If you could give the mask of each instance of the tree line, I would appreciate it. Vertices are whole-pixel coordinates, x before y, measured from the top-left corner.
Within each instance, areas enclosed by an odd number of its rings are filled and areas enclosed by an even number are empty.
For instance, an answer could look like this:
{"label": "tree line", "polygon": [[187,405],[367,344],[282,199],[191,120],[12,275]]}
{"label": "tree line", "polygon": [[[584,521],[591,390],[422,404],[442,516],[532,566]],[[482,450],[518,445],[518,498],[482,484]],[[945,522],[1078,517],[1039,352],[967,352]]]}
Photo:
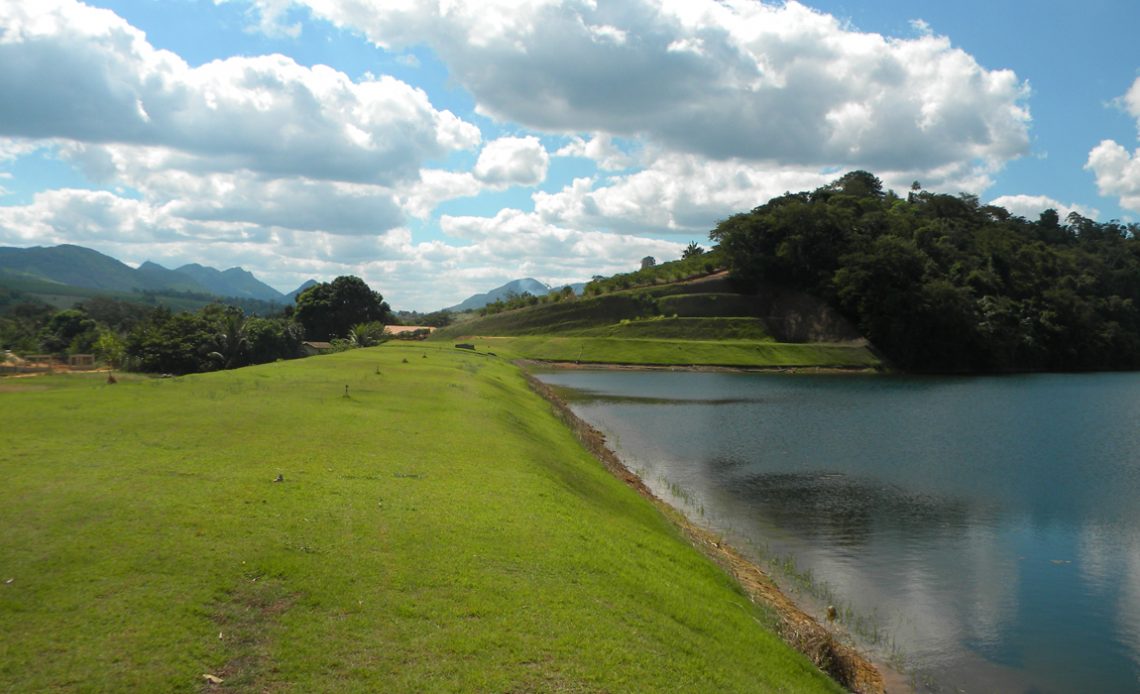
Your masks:
{"label": "tree line", "polygon": [[312,286],[297,296],[295,304],[267,317],[247,315],[241,307],[214,303],[195,311],[181,312],[97,296],[62,311],[7,289],[0,289],[0,346],[15,353],[64,355],[90,352],[112,367],[144,372],[182,374],[233,368],[302,356],[302,341],[332,342],[337,349],[374,345],[386,339],[383,327],[396,321],[387,303],[360,278],[347,276]]}
{"label": "tree line", "polygon": [[625,290],[671,283],[704,276],[723,268],[726,261],[720,250],[715,248],[708,251],[692,241],[682,253],[682,257],[678,260],[658,264],[652,257],[645,258],[640,269],[632,272],[615,274],[609,277],[595,276],[586,286],[583,292],[585,296],[591,297]]}
{"label": "tree line", "polygon": [[575,296],[573,288],[567,285],[559,289],[551,289],[546,295],[535,295],[529,292],[510,292],[504,297],[489,303],[478,309],[478,315],[483,316],[494,315],[503,312],[531,306],[548,304],[574,300]]}
{"label": "tree line", "polygon": [[1062,221],[1055,210],[1046,210],[1035,221],[1014,215],[1002,207],[981,204],[976,196],[926,192],[917,181],[905,198],[884,189],[880,180],[866,171],[854,171],[815,191],[784,194],[752,210],[723,219],[709,235],[725,255],[734,278],[749,290],[767,284],[790,286],[821,297],[850,319],[893,364],[914,371],[959,372],[1136,369],[1140,362],[1140,225],[1096,221],[1072,212]]}

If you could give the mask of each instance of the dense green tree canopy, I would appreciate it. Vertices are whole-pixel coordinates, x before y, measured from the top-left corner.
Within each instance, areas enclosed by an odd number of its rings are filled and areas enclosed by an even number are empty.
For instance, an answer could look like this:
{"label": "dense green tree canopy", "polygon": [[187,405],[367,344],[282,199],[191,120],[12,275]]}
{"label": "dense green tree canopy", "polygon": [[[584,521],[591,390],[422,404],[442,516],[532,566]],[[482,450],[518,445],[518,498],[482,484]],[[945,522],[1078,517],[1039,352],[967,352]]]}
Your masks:
{"label": "dense green tree canopy", "polygon": [[182,374],[232,368],[300,356],[301,331],[298,325],[285,318],[247,317],[240,308],[215,304],[197,311],[173,314],[166,308],[155,309],[148,319],[136,325],[126,339],[125,354],[132,369],[145,372]]}
{"label": "dense green tree canopy", "polygon": [[84,311],[76,309],[67,309],[54,314],[48,321],[40,337],[40,343],[45,352],[55,354],[70,352],[77,353],[86,353],[91,351],[98,336],[98,325]]}
{"label": "dense green tree canopy", "polygon": [[57,354],[93,353],[106,364],[144,372],[181,374],[238,367],[301,356],[302,327],[287,317],[248,317],[242,308],[214,303],[193,312],[174,313],[168,308],[157,308],[94,296],[64,311],[26,300],[0,307],[0,347],[24,354],[46,353]]}
{"label": "dense green tree canopy", "polygon": [[306,338],[314,340],[325,340],[347,337],[354,324],[373,322],[392,322],[393,316],[389,307],[380,294],[374,291],[360,278],[353,276],[341,276],[331,282],[313,285],[297,296],[294,317],[304,328]]}
{"label": "dense green tree canopy", "polygon": [[216,332],[210,320],[200,313],[184,313],[172,314],[168,309],[160,308],[155,310],[149,320],[136,326],[127,339],[126,352],[133,370],[154,373],[184,374],[210,370],[218,367],[209,356]]}
{"label": "dense green tree canopy", "polygon": [[877,177],[859,170],[813,192],[789,193],[721,222],[709,236],[720,245],[736,278],[749,285],[768,283],[795,287],[825,299],[855,322],[867,337],[896,364],[907,369],[941,371],[1050,370],[1140,368],[1140,226],[1113,221],[1100,223],[1072,213],[1063,221],[1050,209],[1032,222],[998,207],[981,205],[976,196],[933,194],[916,184],[905,199],[884,190]]}

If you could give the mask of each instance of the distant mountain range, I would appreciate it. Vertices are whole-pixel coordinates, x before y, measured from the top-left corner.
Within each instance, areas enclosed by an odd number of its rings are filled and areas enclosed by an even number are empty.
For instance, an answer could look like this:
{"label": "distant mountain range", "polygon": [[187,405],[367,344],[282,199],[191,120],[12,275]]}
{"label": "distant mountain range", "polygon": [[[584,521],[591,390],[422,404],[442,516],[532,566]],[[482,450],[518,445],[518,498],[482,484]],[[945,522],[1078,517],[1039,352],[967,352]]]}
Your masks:
{"label": "distant mountain range", "polygon": [[[457,305],[443,309],[448,311],[459,312],[476,310],[499,300],[505,300],[513,295],[521,295],[527,293],[537,296],[545,295],[556,288],[532,278],[524,278],[511,281],[501,286],[484,293],[473,295]],[[581,294],[586,284],[584,282],[570,285],[576,294]]]}
{"label": "distant mountain range", "polygon": [[197,264],[188,264],[172,270],[147,260],[136,269],[102,253],[76,245],[24,248],[0,247],[0,280],[39,280],[73,287],[120,292],[142,291],[165,292],[187,292],[287,304],[292,303],[295,295],[316,281],[310,280],[289,294],[284,294],[260,281],[251,273],[237,266],[223,271]]}
{"label": "distant mountain range", "polygon": [[[160,293],[189,293],[223,298],[250,299],[286,305],[294,303],[295,297],[318,281],[310,279],[291,292],[284,294],[260,281],[251,273],[239,267],[222,270],[194,263],[171,269],[150,261],[133,268],[112,257],[82,246],[66,244],[52,247],[0,247],[0,283],[34,282],[99,291],[127,293],[141,291]],[[553,287],[533,278],[525,278],[512,281],[485,293],[477,294],[446,310],[458,312],[476,310],[496,301],[526,293],[542,296],[559,287]],[[570,285],[580,295],[586,283]]]}

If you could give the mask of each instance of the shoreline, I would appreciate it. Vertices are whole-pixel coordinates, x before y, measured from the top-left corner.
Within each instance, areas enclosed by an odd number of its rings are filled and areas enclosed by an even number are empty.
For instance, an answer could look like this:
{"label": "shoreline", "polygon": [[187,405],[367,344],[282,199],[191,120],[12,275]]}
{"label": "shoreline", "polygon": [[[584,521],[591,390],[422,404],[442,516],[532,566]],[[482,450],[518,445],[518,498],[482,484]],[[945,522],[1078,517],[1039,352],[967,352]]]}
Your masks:
{"label": "shoreline", "polygon": [[[694,523],[679,510],[654,494],[642,480],[625,466],[615,452],[608,447],[603,434],[576,415],[551,387],[541,381],[525,367],[529,365],[547,365],[551,363],[521,359],[517,364],[532,390],[549,403],[555,413],[571,430],[582,444],[608,471],[658,508],[682,533],[692,546],[727,572],[745,592],[753,603],[761,603],[772,609],[777,618],[777,634],[790,646],[801,653],[843,687],[858,694],[873,694],[910,690],[903,676],[839,640],[838,636],[802,609],[783,593],[761,567],[724,542],[713,532]],[[739,369],[695,367],[664,367],[668,370],[771,371],[775,369]],[[615,365],[618,370],[647,370],[638,366]],[[590,368],[598,365],[571,365],[565,368]]]}
{"label": "shoreline", "polygon": [[757,366],[703,365],[635,364],[527,359],[518,359],[513,362],[524,369],[532,367],[573,370],[653,371],[727,373],[761,373],[800,374],[820,374],[867,375],[888,373],[884,369],[860,366],[843,367],[839,366],[824,367],[820,366]]}

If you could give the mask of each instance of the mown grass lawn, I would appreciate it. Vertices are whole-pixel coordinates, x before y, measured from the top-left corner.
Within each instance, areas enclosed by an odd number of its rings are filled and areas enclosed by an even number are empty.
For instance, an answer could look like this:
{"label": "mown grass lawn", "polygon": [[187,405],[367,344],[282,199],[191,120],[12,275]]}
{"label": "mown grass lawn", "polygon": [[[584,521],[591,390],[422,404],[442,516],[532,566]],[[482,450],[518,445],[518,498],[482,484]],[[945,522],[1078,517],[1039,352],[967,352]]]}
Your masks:
{"label": "mown grass lawn", "polygon": [[678,365],[752,367],[876,368],[882,365],[870,350],[862,346],[815,343],[780,343],[767,340],[720,340],[650,339],[619,337],[554,336],[481,337],[473,338],[478,347],[509,357],[552,361],[641,365]]}
{"label": "mown grass lawn", "polygon": [[[433,344],[393,345],[227,372],[169,379],[124,378],[108,386],[100,375],[0,380],[3,443],[0,453],[0,691],[480,691],[837,691],[835,685],[772,636],[767,620],[718,569],[687,545],[661,513],[601,469],[506,361]],[[211,686],[206,673],[225,681]]]}

